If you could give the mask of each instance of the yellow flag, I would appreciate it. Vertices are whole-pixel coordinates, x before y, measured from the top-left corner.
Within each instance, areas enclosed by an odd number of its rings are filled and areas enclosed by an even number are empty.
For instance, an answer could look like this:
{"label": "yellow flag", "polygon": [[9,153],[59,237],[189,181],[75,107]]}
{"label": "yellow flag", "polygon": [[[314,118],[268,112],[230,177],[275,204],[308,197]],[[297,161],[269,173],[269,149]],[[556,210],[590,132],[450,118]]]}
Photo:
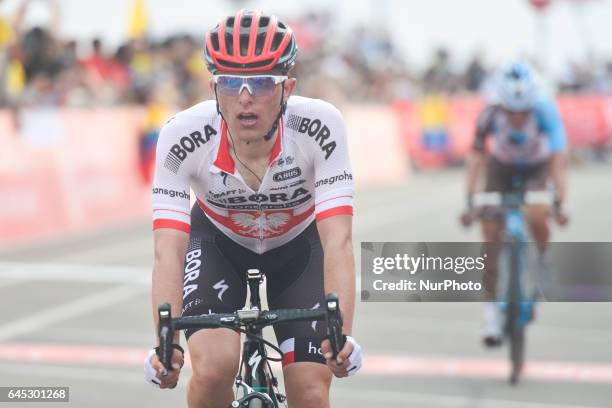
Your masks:
{"label": "yellow flag", "polygon": [[22,92],[25,86],[26,78],[25,71],[23,66],[20,61],[16,60],[12,60],[8,65],[7,73],[6,78],[6,86],[7,90],[10,95],[16,95]]}
{"label": "yellow flag", "polygon": [[128,34],[131,39],[141,38],[145,33],[147,29],[147,19],[146,4],[146,0],[133,0],[129,21]]}
{"label": "yellow flag", "polygon": [[13,30],[9,22],[3,18],[1,16],[0,19],[0,46],[6,46],[13,39],[14,35]]}

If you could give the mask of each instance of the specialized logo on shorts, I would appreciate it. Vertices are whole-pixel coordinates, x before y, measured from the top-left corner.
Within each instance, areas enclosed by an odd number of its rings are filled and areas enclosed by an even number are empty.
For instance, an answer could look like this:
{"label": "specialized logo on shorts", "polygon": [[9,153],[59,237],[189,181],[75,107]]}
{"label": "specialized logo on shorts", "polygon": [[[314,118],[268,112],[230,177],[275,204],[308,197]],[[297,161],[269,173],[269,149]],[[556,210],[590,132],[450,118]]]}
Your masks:
{"label": "specialized logo on shorts", "polygon": [[183,300],[191,293],[196,290],[198,287],[197,283],[189,283],[194,282],[199,278],[201,262],[199,258],[202,252],[200,248],[187,252],[185,260],[184,284],[183,289]]}
{"label": "specialized logo on shorts", "polygon": [[276,173],[273,176],[273,180],[277,182],[288,180],[294,178],[299,177],[302,173],[301,169],[298,167],[297,167],[284,171]]}
{"label": "specialized logo on shorts", "polygon": [[203,136],[201,132],[197,131],[192,132],[189,136],[185,136],[180,139],[178,143],[173,145],[167,155],[164,163],[164,167],[175,173],[177,173],[181,164],[189,153],[193,152],[197,148],[207,143],[212,135],[217,134],[217,131],[209,125],[206,125],[204,129],[205,135]]}
{"label": "specialized logo on shorts", "polygon": [[318,119],[311,120],[310,118],[303,117],[293,114],[289,114],[287,122],[287,127],[296,131],[306,134],[315,140],[319,145],[321,149],[325,154],[325,159],[328,159],[336,148],[336,141],[328,141],[331,135],[330,129]]}
{"label": "specialized logo on shorts", "polygon": [[226,284],[224,279],[215,284],[213,287],[213,289],[215,289],[219,291],[219,292],[217,295],[217,296],[221,302],[222,301],[222,297],[225,291],[229,289],[229,285]]}

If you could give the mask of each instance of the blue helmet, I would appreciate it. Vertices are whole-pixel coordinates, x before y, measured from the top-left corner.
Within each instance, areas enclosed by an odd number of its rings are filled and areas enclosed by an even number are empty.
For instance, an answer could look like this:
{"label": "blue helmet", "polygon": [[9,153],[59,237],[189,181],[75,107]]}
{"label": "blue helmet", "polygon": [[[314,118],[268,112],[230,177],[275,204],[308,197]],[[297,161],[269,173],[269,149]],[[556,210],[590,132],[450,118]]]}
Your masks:
{"label": "blue helmet", "polygon": [[498,103],[505,108],[512,111],[526,111],[532,109],[535,104],[538,97],[539,91],[534,72],[528,64],[521,62],[515,62],[508,65],[502,69],[497,80],[496,95]]}

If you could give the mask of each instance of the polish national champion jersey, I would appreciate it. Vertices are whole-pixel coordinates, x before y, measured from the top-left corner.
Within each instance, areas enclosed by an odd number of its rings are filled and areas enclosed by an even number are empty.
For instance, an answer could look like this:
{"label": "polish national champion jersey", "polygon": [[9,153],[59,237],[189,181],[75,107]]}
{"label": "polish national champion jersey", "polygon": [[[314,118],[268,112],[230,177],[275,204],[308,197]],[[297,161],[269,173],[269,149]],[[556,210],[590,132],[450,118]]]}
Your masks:
{"label": "polish national champion jersey", "polygon": [[236,168],[230,153],[226,125],[217,112],[215,100],[205,101],[179,113],[168,121],[161,131],[156,150],[156,169],[152,192],[154,229],[169,228],[190,232],[190,189],[194,192],[197,203],[212,223],[234,241],[257,253],[262,253],[285,244],[297,236],[313,221],[340,214],[352,214],[354,186],[346,138],[346,129],[340,113],[334,106],[322,100],[291,96],[274,144],[268,167],[258,191],[251,190]]}
{"label": "polish national champion jersey", "polygon": [[530,112],[525,125],[520,129],[514,129],[510,123],[507,115],[499,105],[488,105],[479,116],[473,149],[484,152],[486,148],[486,137],[492,137],[489,154],[503,163],[513,165],[532,165],[541,163],[549,159],[552,153],[559,152],[566,149],[566,138],[563,124],[555,102],[547,97],[540,97],[535,106]]}

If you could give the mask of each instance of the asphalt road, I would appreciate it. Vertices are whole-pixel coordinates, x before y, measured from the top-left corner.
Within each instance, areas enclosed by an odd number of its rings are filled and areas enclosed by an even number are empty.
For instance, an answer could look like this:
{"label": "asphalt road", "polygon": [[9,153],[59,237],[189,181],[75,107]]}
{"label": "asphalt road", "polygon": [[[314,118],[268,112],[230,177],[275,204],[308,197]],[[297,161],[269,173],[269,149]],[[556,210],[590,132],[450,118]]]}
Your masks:
{"label": "asphalt road", "polygon": [[[143,219],[135,224],[48,243],[42,243],[0,253],[0,386],[69,386],[71,402],[57,406],[86,407],[146,407],[185,406],[185,386],[188,369],[177,390],[157,391],[142,381],[142,355],[153,343],[149,296],[152,241],[149,222]],[[332,398],[334,407],[524,407],[531,408],[612,407],[612,305],[604,303],[547,303],[540,306],[536,323],[529,329],[526,377],[517,388],[507,384],[507,349],[484,350],[478,341],[482,305],[475,303],[358,303],[354,334],[365,349],[366,367],[357,377],[333,382]],[[455,222],[463,200],[462,175],[458,170],[414,175],[405,186],[360,191],[356,200],[354,237],[357,250],[361,241],[479,241],[478,229],[464,230]],[[612,166],[582,165],[571,168],[569,207],[571,225],[564,229],[554,228],[554,241],[612,241]],[[1,404],[8,406],[36,407],[37,403]]]}

